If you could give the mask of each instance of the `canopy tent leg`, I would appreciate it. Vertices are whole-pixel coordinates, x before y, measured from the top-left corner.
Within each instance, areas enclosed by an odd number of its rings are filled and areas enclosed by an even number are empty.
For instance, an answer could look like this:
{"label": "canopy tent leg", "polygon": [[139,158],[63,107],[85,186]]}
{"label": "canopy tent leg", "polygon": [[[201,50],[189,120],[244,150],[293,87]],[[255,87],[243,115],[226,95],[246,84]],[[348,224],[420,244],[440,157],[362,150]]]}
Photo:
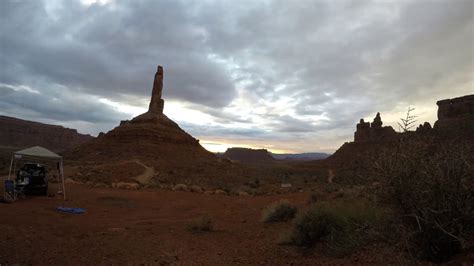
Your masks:
{"label": "canopy tent leg", "polygon": [[16,169],[17,160],[13,160],[13,175],[15,175]]}
{"label": "canopy tent leg", "polygon": [[61,176],[62,182],[62,187],[64,200],[66,200],[66,192],[65,187],[64,172],[63,161],[61,158],[60,165]]}
{"label": "canopy tent leg", "polygon": [[9,170],[8,180],[10,180],[12,168],[13,166],[14,156],[12,156]]}

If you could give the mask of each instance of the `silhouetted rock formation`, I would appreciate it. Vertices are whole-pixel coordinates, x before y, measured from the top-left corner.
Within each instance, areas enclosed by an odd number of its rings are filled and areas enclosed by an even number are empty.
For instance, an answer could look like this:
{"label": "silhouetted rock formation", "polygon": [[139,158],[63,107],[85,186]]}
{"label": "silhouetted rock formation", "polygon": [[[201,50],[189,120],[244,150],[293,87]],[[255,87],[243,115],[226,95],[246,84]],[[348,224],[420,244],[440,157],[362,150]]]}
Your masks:
{"label": "silhouetted rock formation", "polygon": [[427,134],[432,132],[432,128],[430,123],[428,122],[423,123],[425,124],[421,124],[417,127],[416,132],[416,133],[423,134]]}
{"label": "silhouetted rock formation", "polygon": [[397,139],[397,134],[393,128],[389,126],[385,127],[382,127],[383,123],[381,119],[380,113],[377,114],[372,123],[366,122],[362,118],[359,123],[356,127],[357,130],[354,134],[354,142],[383,142],[392,141]]}
{"label": "silhouetted rock formation", "polygon": [[79,134],[76,129],[71,129],[56,125],[51,125],[4,116],[0,116],[0,146],[6,146],[22,148],[33,146],[42,146],[57,152],[60,152],[66,149],[92,140],[95,138],[89,135]]}
{"label": "silhouetted rock formation", "polygon": [[160,97],[162,97],[163,83],[164,73],[162,65],[157,67],[157,71],[155,74],[152,91],[152,95],[149,107],[149,112],[157,113],[158,114],[162,114],[163,112],[164,104],[164,100]]}
{"label": "silhouetted rock formation", "polygon": [[438,108],[438,121],[435,122],[434,128],[438,134],[445,135],[465,135],[470,136],[474,135],[474,95],[469,95],[461,97],[455,98],[442,100],[437,102]]}
{"label": "silhouetted rock formation", "polygon": [[271,162],[276,161],[266,149],[252,149],[246,148],[234,147],[232,148],[228,148],[224,154],[223,153],[223,157],[233,160],[245,162]]}
{"label": "silhouetted rock formation", "polygon": [[379,112],[377,112],[376,116],[373,121],[371,125],[372,128],[381,128],[383,123],[381,119],[381,117]]}
{"label": "silhouetted rock formation", "polygon": [[[163,69],[159,66],[155,78],[152,97],[149,111],[136,117],[129,121],[121,121],[120,125],[91,142],[68,151],[66,158],[82,162],[89,162],[97,167],[108,167],[112,168],[124,161],[139,161],[158,171],[152,182],[167,180],[167,182],[196,183],[204,183],[217,177],[223,182],[232,182],[228,179],[236,172],[234,168],[231,172],[229,167],[234,167],[230,162],[218,158],[212,153],[204,149],[197,140],[183,130],[174,122],[162,113],[163,102],[161,98],[163,75]],[[114,182],[118,180],[101,180],[101,182]],[[97,182],[95,179],[87,181]]]}
{"label": "silhouetted rock formation", "polygon": [[354,142],[346,142],[330,157],[325,162],[342,171],[348,170],[352,174],[356,172],[360,174],[368,167],[373,159],[379,156],[383,156],[382,152],[395,150],[406,141],[410,141],[431,143],[433,149],[447,142],[462,142],[472,146],[474,139],[474,95],[468,95],[466,96],[438,101],[438,119],[432,128],[430,123],[426,122],[421,125],[414,131],[409,131],[401,133],[395,132],[392,127],[383,127],[379,112],[376,116],[371,124],[361,119],[357,125],[357,129],[354,135]]}

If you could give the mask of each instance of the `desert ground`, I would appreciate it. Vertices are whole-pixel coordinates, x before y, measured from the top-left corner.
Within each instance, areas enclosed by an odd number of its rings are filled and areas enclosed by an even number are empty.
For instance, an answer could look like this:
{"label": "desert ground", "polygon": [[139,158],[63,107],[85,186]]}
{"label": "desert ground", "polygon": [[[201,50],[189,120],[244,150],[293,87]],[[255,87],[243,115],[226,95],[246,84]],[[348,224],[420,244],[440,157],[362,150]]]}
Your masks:
{"label": "desert ground", "polygon": [[[60,195],[45,197],[30,196],[13,204],[2,204],[0,219],[3,235],[0,244],[0,263],[8,265],[17,264],[51,265],[78,264],[128,264],[201,265],[258,264],[273,265],[296,264],[300,265],[335,264],[399,263],[402,257],[398,257],[386,246],[380,246],[376,243],[365,247],[350,256],[340,258],[326,255],[317,247],[310,249],[305,249],[278,244],[282,234],[290,228],[291,222],[266,225],[260,221],[263,208],[271,203],[285,198],[300,209],[307,208],[308,192],[255,196],[207,195],[209,194],[152,189],[135,191],[106,188],[93,188],[77,184],[67,184],[68,200],[64,201]],[[202,215],[208,215],[215,225],[211,232],[193,232],[188,229],[189,222]],[[86,212],[82,214],[66,214],[55,211],[58,206],[85,208]],[[57,189],[52,185],[50,191]]]}

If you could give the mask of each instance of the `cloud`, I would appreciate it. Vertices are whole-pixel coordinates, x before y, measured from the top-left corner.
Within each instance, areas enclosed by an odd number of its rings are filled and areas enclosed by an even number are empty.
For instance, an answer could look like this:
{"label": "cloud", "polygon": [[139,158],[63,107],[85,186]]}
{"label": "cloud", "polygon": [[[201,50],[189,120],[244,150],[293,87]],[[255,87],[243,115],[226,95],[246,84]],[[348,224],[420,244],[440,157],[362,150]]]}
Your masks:
{"label": "cloud", "polygon": [[[94,133],[94,127],[103,129],[131,116],[110,105],[106,101],[137,107],[146,107],[157,63],[165,66],[164,97],[167,102],[179,102],[182,109],[173,109],[182,127],[197,136],[206,138],[247,141],[257,145],[279,147],[301,151],[312,151],[330,146],[334,149],[351,137],[356,122],[362,117],[367,118],[380,111],[388,124],[394,124],[398,113],[409,105],[418,107],[420,119],[432,122],[435,118],[436,100],[472,93],[474,66],[474,2],[467,0],[441,1],[304,1],[290,2],[281,0],[240,3],[233,1],[107,1],[85,5],[78,1],[0,1],[0,83],[5,85],[1,89],[0,105],[4,113],[62,123],[67,121]],[[206,121],[180,115],[175,112],[192,113],[206,113]],[[12,88],[29,88],[39,94],[18,90]],[[60,104],[53,104],[47,95],[53,95]]]}
{"label": "cloud", "polygon": [[0,110],[5,110],[9,112],[1,111],[4,115],[17,115],[26,116],[32,119],[44,118],[43,115],[48,113],[48,119],[61,122],[86,121],[93,123],[116,123],[124,114],[110,106],[103,104],[100,99],[80,94],[73,94],[65,91],[63,87],[41,88],[34,90],[28,87],[20,86],[16,86],[0,83],[0,93],[2,96],[0,103]]}

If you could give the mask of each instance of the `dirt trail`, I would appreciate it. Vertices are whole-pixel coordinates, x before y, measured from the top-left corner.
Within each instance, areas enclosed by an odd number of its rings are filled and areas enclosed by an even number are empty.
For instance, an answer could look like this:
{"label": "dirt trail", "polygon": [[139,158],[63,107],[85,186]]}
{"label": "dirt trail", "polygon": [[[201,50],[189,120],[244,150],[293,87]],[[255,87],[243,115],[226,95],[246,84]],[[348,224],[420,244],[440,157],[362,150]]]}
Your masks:
{"label": "dirt trail", "polygon": [[328,172],[328,183],[333,183],[333,179],[335,175],[333,170],[331,169],[329,169]]}
{"label": "dirt trail", "polygon": [[142,162],[138,160],[134,160],[132,161],[138,164],[145,168],[145,169],[144,173],[140,175],[133,178],[133,179],[137,181],[141,184],[144,185],[144,184],[148,184],[153,176],[155,175],[155,171],[153,167],[149,167],[142,163]]}

